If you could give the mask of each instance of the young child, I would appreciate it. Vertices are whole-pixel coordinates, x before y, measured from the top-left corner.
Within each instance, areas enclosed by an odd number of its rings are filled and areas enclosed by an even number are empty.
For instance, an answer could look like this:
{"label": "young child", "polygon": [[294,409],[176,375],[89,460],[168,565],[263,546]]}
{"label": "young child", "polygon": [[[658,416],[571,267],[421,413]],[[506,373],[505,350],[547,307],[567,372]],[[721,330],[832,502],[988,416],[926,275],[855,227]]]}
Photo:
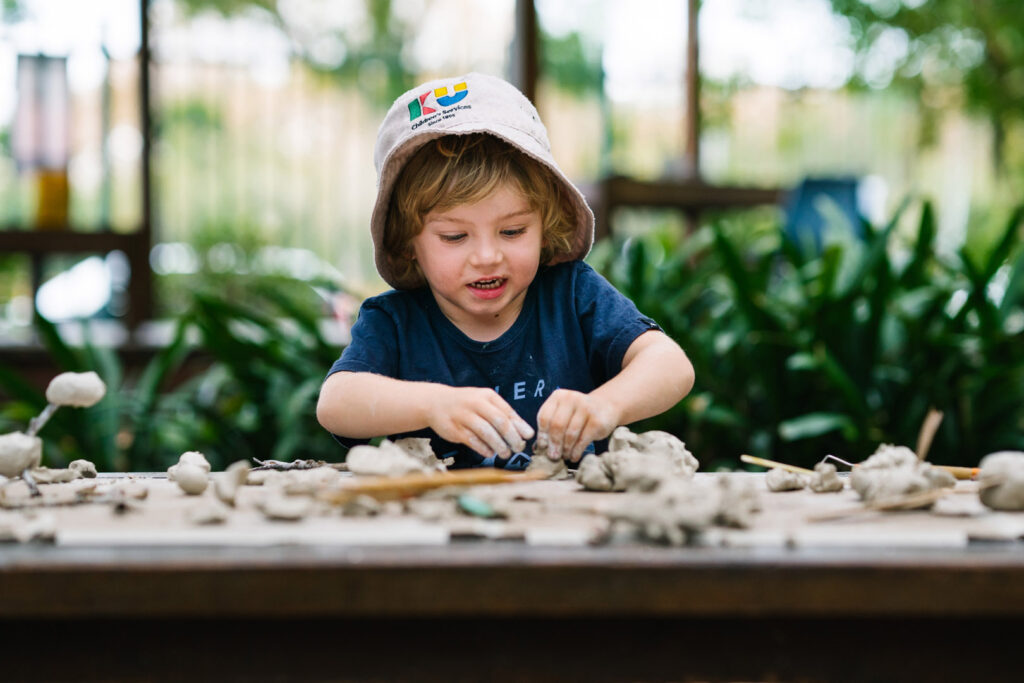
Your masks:
{"label": "young child", "polygon": [[593,215],[580,192],[565,177],[551,155],[547,134],[534,107],[517,89],[499,78],[473,73],[459,78],[428,82],[398,98],[381,124],[375,149],[378,193],[371,220],[376,268],[393,290],[363,302],[350,342],[323,384],[317,408],[318,421],[345,444],[373,437],[429,436],[438,457],[454,456],[456,467],[491,465],[515,470],[527,466],[535,442],[553,459],[577,461],[618,427],[665,411],[691,390],[695,373],[683,350],[583,260],[593,243]]}

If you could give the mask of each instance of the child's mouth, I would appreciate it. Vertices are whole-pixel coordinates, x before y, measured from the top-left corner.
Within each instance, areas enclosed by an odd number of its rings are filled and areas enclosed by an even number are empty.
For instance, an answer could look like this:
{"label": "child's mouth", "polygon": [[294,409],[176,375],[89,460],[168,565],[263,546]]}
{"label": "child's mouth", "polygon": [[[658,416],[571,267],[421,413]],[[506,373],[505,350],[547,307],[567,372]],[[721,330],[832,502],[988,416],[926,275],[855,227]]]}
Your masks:
{"label": "child's mouth", "polygon": [[469,284],[469,288],[475,297],[482,299],[494,299],[500,297],[504,292],[507,282],[507,278],[493,278],[475,281]]}
{"label": "child's mouth", "polygon": [[470,287],[487,290],[500,288],[504,284],[505,280],[504,278],[492,278],[494,279],[481,280],[471,283]]}

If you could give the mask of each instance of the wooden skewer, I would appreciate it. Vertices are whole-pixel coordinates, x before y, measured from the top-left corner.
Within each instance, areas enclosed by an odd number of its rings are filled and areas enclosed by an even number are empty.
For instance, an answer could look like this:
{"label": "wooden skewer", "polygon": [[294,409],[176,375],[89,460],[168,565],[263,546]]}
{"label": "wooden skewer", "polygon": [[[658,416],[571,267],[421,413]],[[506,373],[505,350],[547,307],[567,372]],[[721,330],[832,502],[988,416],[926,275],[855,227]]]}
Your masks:
{"label": "wooden skewer", "polygon": [[915,451],[920,461],[925,460],[933,440],[935,434],[943,418],[944,413],[934,408],[931,408],[922,424],[918,437]]}
{"label": "wooden skewer", "polygon": [[910,510],[932,504],[941,498],[953,492],[951,488],[922,491],[897,497],[866,503],[861,507],[842,509],[807,517],[807,522],[829,521],[871,512],[899,510]]}
{"label": "wooden skewer", "polygon": [[318,497],[330,503],[343,504],[360,495],[366,495],[381,500],[391,500],[415,496],[428,490],[450,486],[466,486],[500,484],[544,479],[547,475],[541,471],[511,472],[489,468],[480,468],[447,472],[425,473],[416,473],[392,477],[384,476],[358,477],[347,481],[338,488],[323,493]]}
{"label": "wooden skewer", "polygon": [[794,473],[811,475],[815,472],[809,469],[774,461],[745,454],[740,455],[741,461],[751,464],[753,464],[768,468],[778,468]]}

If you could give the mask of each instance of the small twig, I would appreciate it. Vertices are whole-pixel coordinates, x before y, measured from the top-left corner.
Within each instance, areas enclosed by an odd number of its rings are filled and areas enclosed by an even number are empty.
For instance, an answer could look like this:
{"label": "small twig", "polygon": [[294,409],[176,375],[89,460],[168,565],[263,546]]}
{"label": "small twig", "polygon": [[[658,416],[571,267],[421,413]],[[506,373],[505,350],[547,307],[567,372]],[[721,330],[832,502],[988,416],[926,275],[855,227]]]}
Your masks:
{"label": "small twig", "polygon": [[768,468],[779,468],[794,473],[811,475],[815,473],[813,470],[753,456],[745,454],[740,455],[741,461],[752,464]]}
{"label": "small twig", "polygon": [[55,413],[59,406],[49,402],[40,414],[30,420],[27,431],[27,436],[35,436]]}
{"label": "small twig", "polygon": [[924,461],[929,450],[936,432],[940,425],[944,414],[943,412],[932,407],[928,413],[922,424],[918,437],[915,451],[919,460]]}
{"label": "small twig", "polygon": [[28,488],[32,497],[39,497],[42,495],[34,478],[31,474],[29,468],[25,468],[20,475]]}

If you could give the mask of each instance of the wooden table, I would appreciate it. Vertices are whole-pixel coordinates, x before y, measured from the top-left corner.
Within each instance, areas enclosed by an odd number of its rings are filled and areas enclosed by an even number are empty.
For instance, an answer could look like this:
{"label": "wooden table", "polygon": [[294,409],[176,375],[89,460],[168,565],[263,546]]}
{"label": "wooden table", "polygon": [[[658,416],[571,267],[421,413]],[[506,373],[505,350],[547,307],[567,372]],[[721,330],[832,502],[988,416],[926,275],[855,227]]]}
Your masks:
{"label": "wooden table", "polygon": [[580,547],[534,546],[514,541],[455,541],[441,546],[57,546],[32,544],[0,546],[0,628],[6,680],[287,680],[404,679],[489,680],[1020,680],[1016,646],[1024,614],[1024,546],[1019,542],[973,542],[962,548],[858,547],[658,547],[638,544]]}

